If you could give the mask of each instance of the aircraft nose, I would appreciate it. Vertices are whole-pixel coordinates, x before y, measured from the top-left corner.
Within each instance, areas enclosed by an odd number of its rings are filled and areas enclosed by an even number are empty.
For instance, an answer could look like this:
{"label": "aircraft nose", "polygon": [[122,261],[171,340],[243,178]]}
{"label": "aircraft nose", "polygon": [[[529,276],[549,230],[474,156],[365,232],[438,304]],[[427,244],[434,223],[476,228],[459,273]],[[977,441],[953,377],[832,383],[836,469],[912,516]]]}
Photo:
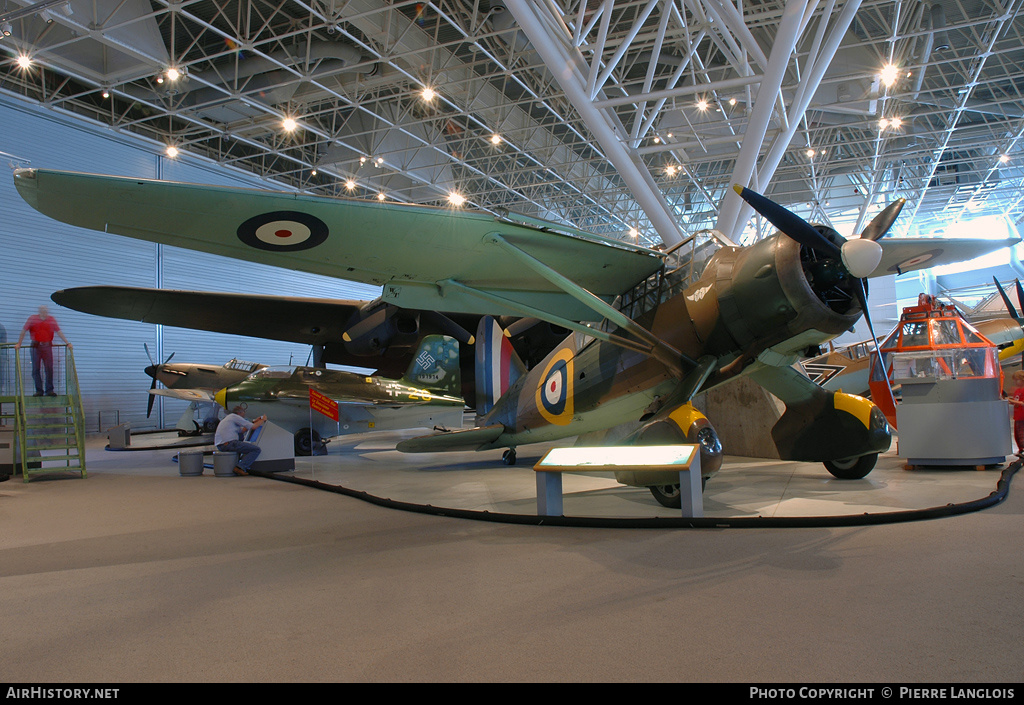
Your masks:
{"label": "aircraft nose", "polygon": [[227,389],[223,388],[216,392],[214,398],[215,402],[226,409],[226,395]]}
{"label": "aircraft nose", "polygon": [[145,373],[152,378],[156,379],[157,369],[157,365],[150,365],[145,368]]}

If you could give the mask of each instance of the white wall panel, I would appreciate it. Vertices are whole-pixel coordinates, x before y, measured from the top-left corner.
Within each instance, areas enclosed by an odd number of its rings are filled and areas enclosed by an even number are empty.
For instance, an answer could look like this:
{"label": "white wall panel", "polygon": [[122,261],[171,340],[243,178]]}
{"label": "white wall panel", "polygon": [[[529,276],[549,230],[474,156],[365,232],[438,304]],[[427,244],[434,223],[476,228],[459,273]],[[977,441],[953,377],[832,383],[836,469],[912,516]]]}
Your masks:
{"label": "white wall panel", "polygon": [[[379,295],[379,288],[148,243],[64,225],[35,212],[18,195],[9,174],[0,177],[0,317],[9,341],[15,341],[26,318],[46,303],[73,344],[90,431],[98,430],[100,414],[107,423],[117,412],[121,421],[130,421],[134,428],[157,425],[145,417],[150,380],[142,371],[149,363],[143,344],[163,358],[175,352],[174,361],[222,364],[233,357],[272,364],[304,364],[310,347],[283,342],[194,331],[98,317],[58,307],[48,299],[55,290],[79,286],[113,285],[340,298],[369,299]],[[190,157],[172,161],[161,154],[158,146],[25,103],[0,93],[0,151],[28,162],[35,167],[258,188],[269,187],[259,179]],[[164,424],[173,424],[185,404],[165,399]]]}

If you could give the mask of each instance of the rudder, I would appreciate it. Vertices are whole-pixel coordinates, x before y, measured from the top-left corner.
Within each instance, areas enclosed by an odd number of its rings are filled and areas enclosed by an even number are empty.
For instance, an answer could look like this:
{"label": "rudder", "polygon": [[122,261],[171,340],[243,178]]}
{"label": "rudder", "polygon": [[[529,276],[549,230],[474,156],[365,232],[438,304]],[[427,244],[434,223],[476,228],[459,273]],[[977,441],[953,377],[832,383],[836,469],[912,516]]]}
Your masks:
{"label": "rudder", "polygon": [[514,350],[510,340],[504,333],[502,328],[493,317],[485,316],[480,319],[477,330],[475,358],[476,410],[477,415],[486,414],[503,394],[526,372],[526,367]]}
{"label": "rudder", "polygon": [[462,397],[458,340],[452,337],[439,335],[427,335],[422,338],[417,348],[415,356],[401,382],[411,385],[418,386],[450,396]]}

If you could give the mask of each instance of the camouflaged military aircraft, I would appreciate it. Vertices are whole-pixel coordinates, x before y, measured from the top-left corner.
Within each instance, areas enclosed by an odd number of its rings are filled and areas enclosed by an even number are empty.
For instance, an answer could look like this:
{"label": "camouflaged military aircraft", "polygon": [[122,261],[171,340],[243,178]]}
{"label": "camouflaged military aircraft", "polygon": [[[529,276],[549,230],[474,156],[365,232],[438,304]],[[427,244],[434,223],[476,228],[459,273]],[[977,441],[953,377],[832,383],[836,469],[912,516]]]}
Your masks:
{"label": "camouflaged military aircraft", "polygon": [[[488,315],[531,316],[573,332],[535,368],[513,380],[515,366],[498,345],[482,358],[483,372],[491,372],[493,405],[477,428],[406,440],[398,448],[413,452],[506,448],[505,462],[514,463],[518,445],[584,434],[634,421],[641,425],[624,443],[699,442],[702,447],[702,471],[707,477],[721,466],[721,448],[710,422],[689,404],[695,395],[744,374],[784,402],[787,409],[771,433],[782,460],[820,461],[837,478],[863,478],[890,443],[890,430],[880,410],[864,398],[822,389],[791,366],[801,354],[849,329],[866,311],[866,277],[938,264],[956,243],[928,240],[876,242],[888,231],[903,204],[900,200],[877,215],[858,239],[846,240],[828,226],[814,226],[746,188],[736,191],[779,231],[746,248],[735,247],[714,231],[695,234],[671,252],[659,252],[527,216],[489,213],[21,168],[14,177],[19,193],[35,210],[65,223],[110,233],[383,286],[382,301],[404,308]],[[678,503],[678,487],[665,477],[623,476],[619,481],[648,487],[662,503]]]}
{"label": "camouflaged military aircraft", "polygon": [[[238,406],[244,407],[250,418],[266,415],[268,420],[294,434],[296,455],[309,455],[323,447],[323,438],[373,431],[413,428],[458,428],[462,426],[464,404],[461,391],[458,341],[450,337],[429,334],[421,340],[406,374],[398,380],[331,369],[297,366],[262,366],[242,379],[213,393],[208,392],[210,400],[230,411]],[[162,390],[166,396],[188,399],[201,390],[170,389]]]}

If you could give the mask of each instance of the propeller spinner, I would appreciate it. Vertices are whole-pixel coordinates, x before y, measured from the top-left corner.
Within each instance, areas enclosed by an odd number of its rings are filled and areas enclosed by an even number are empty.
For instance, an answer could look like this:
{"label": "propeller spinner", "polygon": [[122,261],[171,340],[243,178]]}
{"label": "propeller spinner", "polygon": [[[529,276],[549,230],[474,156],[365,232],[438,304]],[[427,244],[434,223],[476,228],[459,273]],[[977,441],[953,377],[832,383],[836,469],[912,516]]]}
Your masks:
{"label": "propeller spinner", "polygon": [[[843,242],[838,245],[800,217],[766,197],[739,185],[734,185],[735,192],[757,212],[788,237],[826,257],[840,262],[845,270],[853,279],[853,293],[859,303],[871,336],[878,363],[882,365],[883,375],[888,376],[878,348],[878,339],[875,333],[868,308],[866,280],[878,265],[882,255],[882,247],[876,242],[887,234],[907,200],[902,198],[891,203],[871,220],[859,239],[846,240],[835,234]],[[891,396],[891,385],[887,385]]]}

